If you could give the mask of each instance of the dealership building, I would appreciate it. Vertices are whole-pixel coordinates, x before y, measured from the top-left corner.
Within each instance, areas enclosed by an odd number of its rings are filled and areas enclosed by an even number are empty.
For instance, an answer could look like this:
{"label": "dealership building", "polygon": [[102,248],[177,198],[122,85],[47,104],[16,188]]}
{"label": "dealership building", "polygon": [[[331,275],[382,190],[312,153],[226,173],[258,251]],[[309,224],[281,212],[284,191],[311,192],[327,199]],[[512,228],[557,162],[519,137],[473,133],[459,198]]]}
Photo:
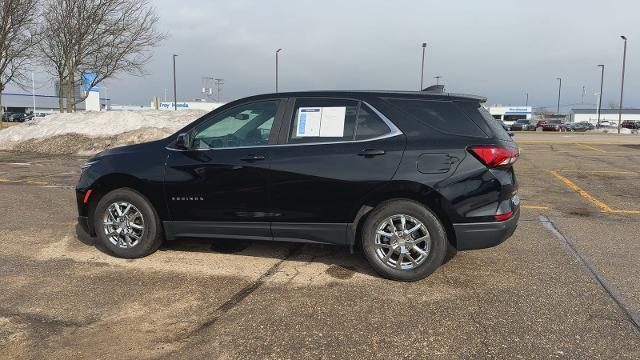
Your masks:
{"label": "dealership building", "polygon": [[509,122],[516,121],[522,119],[532,119],[532,114],[533,114],[531,106],[499,106],[492,106],[488,107],[489,113],[496,119]]}
{"label": "dealership building", "polygon": [[[590,109],[592,108],[583,109],[577,108],[579,109],[572,109],[571,114],[571,122],[589,122],[596,125],[598,120],[598,113],[597,109]],[[619,109],[600,109],[600,121],[606,120],[617,124],[619,117]],[[622,110],[622,114],[621,121],[630,120],[640,121],[640,109],[626,108]]]}

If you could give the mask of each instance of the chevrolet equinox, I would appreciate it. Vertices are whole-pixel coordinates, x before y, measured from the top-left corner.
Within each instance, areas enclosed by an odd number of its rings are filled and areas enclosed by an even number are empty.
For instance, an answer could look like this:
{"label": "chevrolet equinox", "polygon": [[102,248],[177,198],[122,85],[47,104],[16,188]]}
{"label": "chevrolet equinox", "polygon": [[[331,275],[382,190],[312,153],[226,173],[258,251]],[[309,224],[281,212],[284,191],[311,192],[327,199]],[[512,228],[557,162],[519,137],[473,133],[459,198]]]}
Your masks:
{"label": "chevrolet equinox", "polygon": [[509,238],[515,230],[519,215],[518,183],[512,166],[519,154],[516,145],[507,133],[483,107],[484,98],[433,91],[405,92],[379,91],[319,91],[259,95],[231,102],[205,115],[166,139],[106,150],[89,159],[85,164],[76,190],[80,225],[116,257],[139,258],[155,252],[163,241],[187,237],[281,241],[339,245],[360,248],[374,270],[388,279],[411,281],[426,277],[441,265],[449,249],[465,250],[492,247]]}

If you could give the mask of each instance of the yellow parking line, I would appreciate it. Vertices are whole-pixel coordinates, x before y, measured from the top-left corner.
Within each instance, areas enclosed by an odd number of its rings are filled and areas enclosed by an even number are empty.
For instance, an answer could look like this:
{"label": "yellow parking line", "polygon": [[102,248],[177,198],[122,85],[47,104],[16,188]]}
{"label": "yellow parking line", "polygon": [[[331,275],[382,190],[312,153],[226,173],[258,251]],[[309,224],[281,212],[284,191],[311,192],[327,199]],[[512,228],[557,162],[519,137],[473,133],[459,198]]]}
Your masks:
{"label": "yellow parking line", "polygon": [[612,213],[629,214],[640,214],[640,210],[613,210]]}
{"label": "yellow parking line", "polygon": [[581,143],[576,143],[577,146],[579,146],[592,150],[604,153],[608,152],[603,150]]}
{"label": "yellow parking line", "polygon": [[12,179],[0,178],[0,183],[22,183],[38,185],[47,185],[48,183],[43,181],[29,180]]}
{"label": "yellow parking line", "polygon": [[631,175],[635,175],[639,174],[637,172],[627,171],[620,171],[600,170],[588,170],[568,169],[562,169],[561,172],[570,172],[591,173],[607,173],[616,174]]}
{"label": "yellow parking line", "polygon": [[613,212],[614,210],[606,204],[590,195],[590,194],[579,187],[574,183],[570,180],[564,177],[557,172],[550,169],[550,173],[562,181],[568,186],[597,207],[601,209],[601,211],[606,212]]}
{"label": "yellow parking line", "polygon": [[550,208],[547,206],[540,206],[526,205],[522,205],[522,208],[531,209],[537,209],[541,210],[548,209]]}
{"label": "yellow parking line", "polygon": [[577,192],[583,197],[596,206],[601,209],[601,211],[606,213],[623,214],[640,214],[640,210],[624,210],[614,209],[609,206],[603,202],[595,198],[587,192],[582,189],[570,180],[564,177],[557,172],[552,170],[549,170],[550,173],[562,181],[571,188]]}

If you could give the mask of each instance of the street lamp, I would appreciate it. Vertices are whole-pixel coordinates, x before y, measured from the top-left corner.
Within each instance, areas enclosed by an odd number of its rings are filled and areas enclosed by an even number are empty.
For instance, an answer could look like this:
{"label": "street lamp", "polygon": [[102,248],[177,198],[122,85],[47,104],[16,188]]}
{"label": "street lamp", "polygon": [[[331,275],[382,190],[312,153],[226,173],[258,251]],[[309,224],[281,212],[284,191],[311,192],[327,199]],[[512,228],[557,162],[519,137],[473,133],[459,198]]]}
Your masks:
{"label": "street lamp", "polygon": [[599,64],[601,65],[596,65],[601,68],[601,80],[599,97],[598,101],[597,118],[597,127],[601,126],[600,125],[601,110],[601,106],[603,87],[603,81],[604,71],[605,65],[603,64]]}
{"label": "street lamp", "polygon": [[439,80],[443,77],[441,76],[437,75],[439,76],[434,76],[434,77],[436,80],[436,85],[439,85]]}
{"label": "street lamp", "polygon": [[428,43],[424,42],[422,44],[422,54],[421,73],[420,87],[419,91],[420,91],[425,88],[424,87],[423,81],[424,75],[424,71],[425,53],[427,44]]}
{"label": "street lamp", "polygon": [[179,55],[173,54],[173,80],[174,100],[174,111],[177,111],[177,96],[176,77],[176,57]]}
{"label": "street lamp", "polygon": [[625,72],[626,58],[627,40],[626,36],[622,35],[620,36],[624,41],[623,63],[622,70],[621,89],[620,94],[619,111],[618,132],[619,134],[620,132],[621,120],[622,116],[623,100],[624,80]]}
{"label": "street lamp", "polygon": [[559,115],[560,111],[559,113],[560,103],[561,93],[562,79],[559,77],[557,77],[558,82],[559,80],[558,94],[557,105],[557,109],[556,114]]}
{"label": "street lamp", "polygon": [[278,93],[278,56],[279,52],[283,49],[280,48],[276,50],[275,55],[275,92]]}

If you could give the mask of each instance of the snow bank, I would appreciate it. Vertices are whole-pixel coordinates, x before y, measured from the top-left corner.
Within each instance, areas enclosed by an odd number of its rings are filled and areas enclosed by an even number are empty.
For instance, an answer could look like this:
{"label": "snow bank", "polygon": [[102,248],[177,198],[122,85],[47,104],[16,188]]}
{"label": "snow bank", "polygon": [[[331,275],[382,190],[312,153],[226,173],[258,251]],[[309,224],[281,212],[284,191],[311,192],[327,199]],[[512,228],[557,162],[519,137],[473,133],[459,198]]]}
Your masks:
{"label": "snow bank", "polygon": [[0,150],[17,150],[64,154],[86,154],[98,152],[106,148],[140,142],[149,141],[165,137],[183,127],[206,113],[198,110],[183,110],[179,111],[130,111],[86,112],[66,114],[53,114],[42,118],[38,118],[0,131]]}

